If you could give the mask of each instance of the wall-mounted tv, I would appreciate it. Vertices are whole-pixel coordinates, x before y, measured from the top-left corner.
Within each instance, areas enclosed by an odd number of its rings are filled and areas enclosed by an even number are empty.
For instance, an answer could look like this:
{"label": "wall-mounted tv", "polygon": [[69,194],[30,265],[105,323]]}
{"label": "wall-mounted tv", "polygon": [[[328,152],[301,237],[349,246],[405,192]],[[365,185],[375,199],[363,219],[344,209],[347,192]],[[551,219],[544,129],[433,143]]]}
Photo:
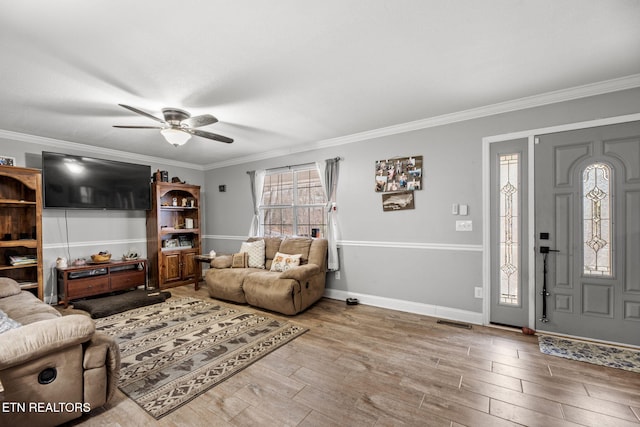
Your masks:
{"label": "wall-mounted tv", "polygon": [[134,164],[82,156],[78,156],[49,152],[42,152],[42,167],[44,194],[44,208],[120,210],[149,210],[151,206],[150,181],[151,177],[151,167],[147,165]]}

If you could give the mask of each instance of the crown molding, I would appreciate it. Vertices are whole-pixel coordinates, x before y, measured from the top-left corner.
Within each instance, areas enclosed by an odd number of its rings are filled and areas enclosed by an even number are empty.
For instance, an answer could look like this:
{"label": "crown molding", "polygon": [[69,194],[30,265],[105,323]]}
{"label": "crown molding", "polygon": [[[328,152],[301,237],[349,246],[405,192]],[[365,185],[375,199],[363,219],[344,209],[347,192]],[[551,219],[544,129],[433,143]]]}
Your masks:
{"label": "crown molding", "polygon": [[545,93],[448,114],[441,115],[363,132],[319,141],[289,148],[259,153],[204,165],[200,165],[168,159],[72,142],[0,129],[0,138],[60,148],[64,148],[140,161],[146,163],[157,163],[201,171],[211,170],[326,148],[434,127],[526,109],[640,87],[640,73],[619,78]]}
{"label": "crown molding", "polygon": [[134,153],[89,145],[46,137],[22,133],[0,129],[0,137],[11,140],[42,145],[49,147],[61,148],[81,151],[96,154],[125,158],[129,161],[133,160],[142,162],[148,164],[155,163],[203,171],[204,167],[200,165],[168,159]]}
{"label": "crown molding", "polygon": [[292,154],[337,146],[393,135],[496,115],[599,95],[640,87],[640,73],[628,76],[545,93],[461,111],[404,123],[344,136],[319,141],[299,147],[287,149],[270,151],[213,163],[204,166],[204,170],[209,170],[279,157]]}

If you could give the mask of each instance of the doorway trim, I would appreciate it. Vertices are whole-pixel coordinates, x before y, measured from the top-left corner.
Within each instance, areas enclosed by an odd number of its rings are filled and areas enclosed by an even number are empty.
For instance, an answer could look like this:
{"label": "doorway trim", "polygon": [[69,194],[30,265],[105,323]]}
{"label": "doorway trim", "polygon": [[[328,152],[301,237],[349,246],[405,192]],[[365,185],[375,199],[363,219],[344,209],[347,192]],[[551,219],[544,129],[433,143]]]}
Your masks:
{"label": "doorway trim", "polygon": [[[535,186],[533,177],[535,170],[534,148],[537,136],[554,133],[584,129],[636,121],[640,121],[640,113],[611,117],[527,130],[491,136],[482,138],[482,180],[483,244],[482,268],[483,274],[483,304],[482,321],[485,326],[490,324],[491,267],[491,229],[490,206],[490,177],[491,171],[490,144],[498,142],[527,138],[528,166],[528,212],[529,218],[535,218]],[[535,310],[536,306],[535,283],[535,221],[531,220],[527,231],[530,243],[527,249],[529,268],[527,295],[529,299],[528,327],[535,328]]]}

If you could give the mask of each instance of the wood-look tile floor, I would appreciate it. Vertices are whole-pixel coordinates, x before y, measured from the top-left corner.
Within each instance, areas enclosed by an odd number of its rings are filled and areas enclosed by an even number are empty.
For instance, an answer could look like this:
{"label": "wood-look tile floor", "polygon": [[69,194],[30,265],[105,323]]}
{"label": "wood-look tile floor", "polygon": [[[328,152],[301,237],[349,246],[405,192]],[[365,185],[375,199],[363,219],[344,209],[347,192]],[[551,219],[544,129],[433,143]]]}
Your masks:
{"label": "wood-look tile floor", "polygon": [[[469,330],[438,324],[435,318],[362,305],[348,306],[342,301],[323,299],[302,314],[291,318],[268,313],[310,328],[308,332],[168,415],[157,421],[118,390],[112,402],[69,424],[85,426],[379,426],[413,425],[420,426],[490,426],[517,425],[540,426],[640,426],[640,374],[540,354],[536,337],[499,329],[477,326]],[[205,288],[182,287],[170,289],[174,297],[192,296],[210,300]],[[247,306],[239,306],[245,310],[254,310]]]}

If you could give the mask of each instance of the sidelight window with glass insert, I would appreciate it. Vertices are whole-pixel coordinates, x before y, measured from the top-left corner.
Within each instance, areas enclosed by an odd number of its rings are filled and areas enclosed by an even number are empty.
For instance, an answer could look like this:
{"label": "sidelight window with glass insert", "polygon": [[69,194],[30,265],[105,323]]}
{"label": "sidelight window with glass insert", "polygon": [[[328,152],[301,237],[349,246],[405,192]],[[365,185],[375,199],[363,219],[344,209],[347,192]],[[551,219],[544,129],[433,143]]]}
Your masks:
{"label": "sidelight window with glass insert", "polygon": [[519,174],[520,160],[518,153],[499,156],[499,212],[500,224],[499,228],[500,266],[500,304],[509,305],[520,305],[520,290],[520,214],[519,210],[520,196],[519,188],[520,184]]}

